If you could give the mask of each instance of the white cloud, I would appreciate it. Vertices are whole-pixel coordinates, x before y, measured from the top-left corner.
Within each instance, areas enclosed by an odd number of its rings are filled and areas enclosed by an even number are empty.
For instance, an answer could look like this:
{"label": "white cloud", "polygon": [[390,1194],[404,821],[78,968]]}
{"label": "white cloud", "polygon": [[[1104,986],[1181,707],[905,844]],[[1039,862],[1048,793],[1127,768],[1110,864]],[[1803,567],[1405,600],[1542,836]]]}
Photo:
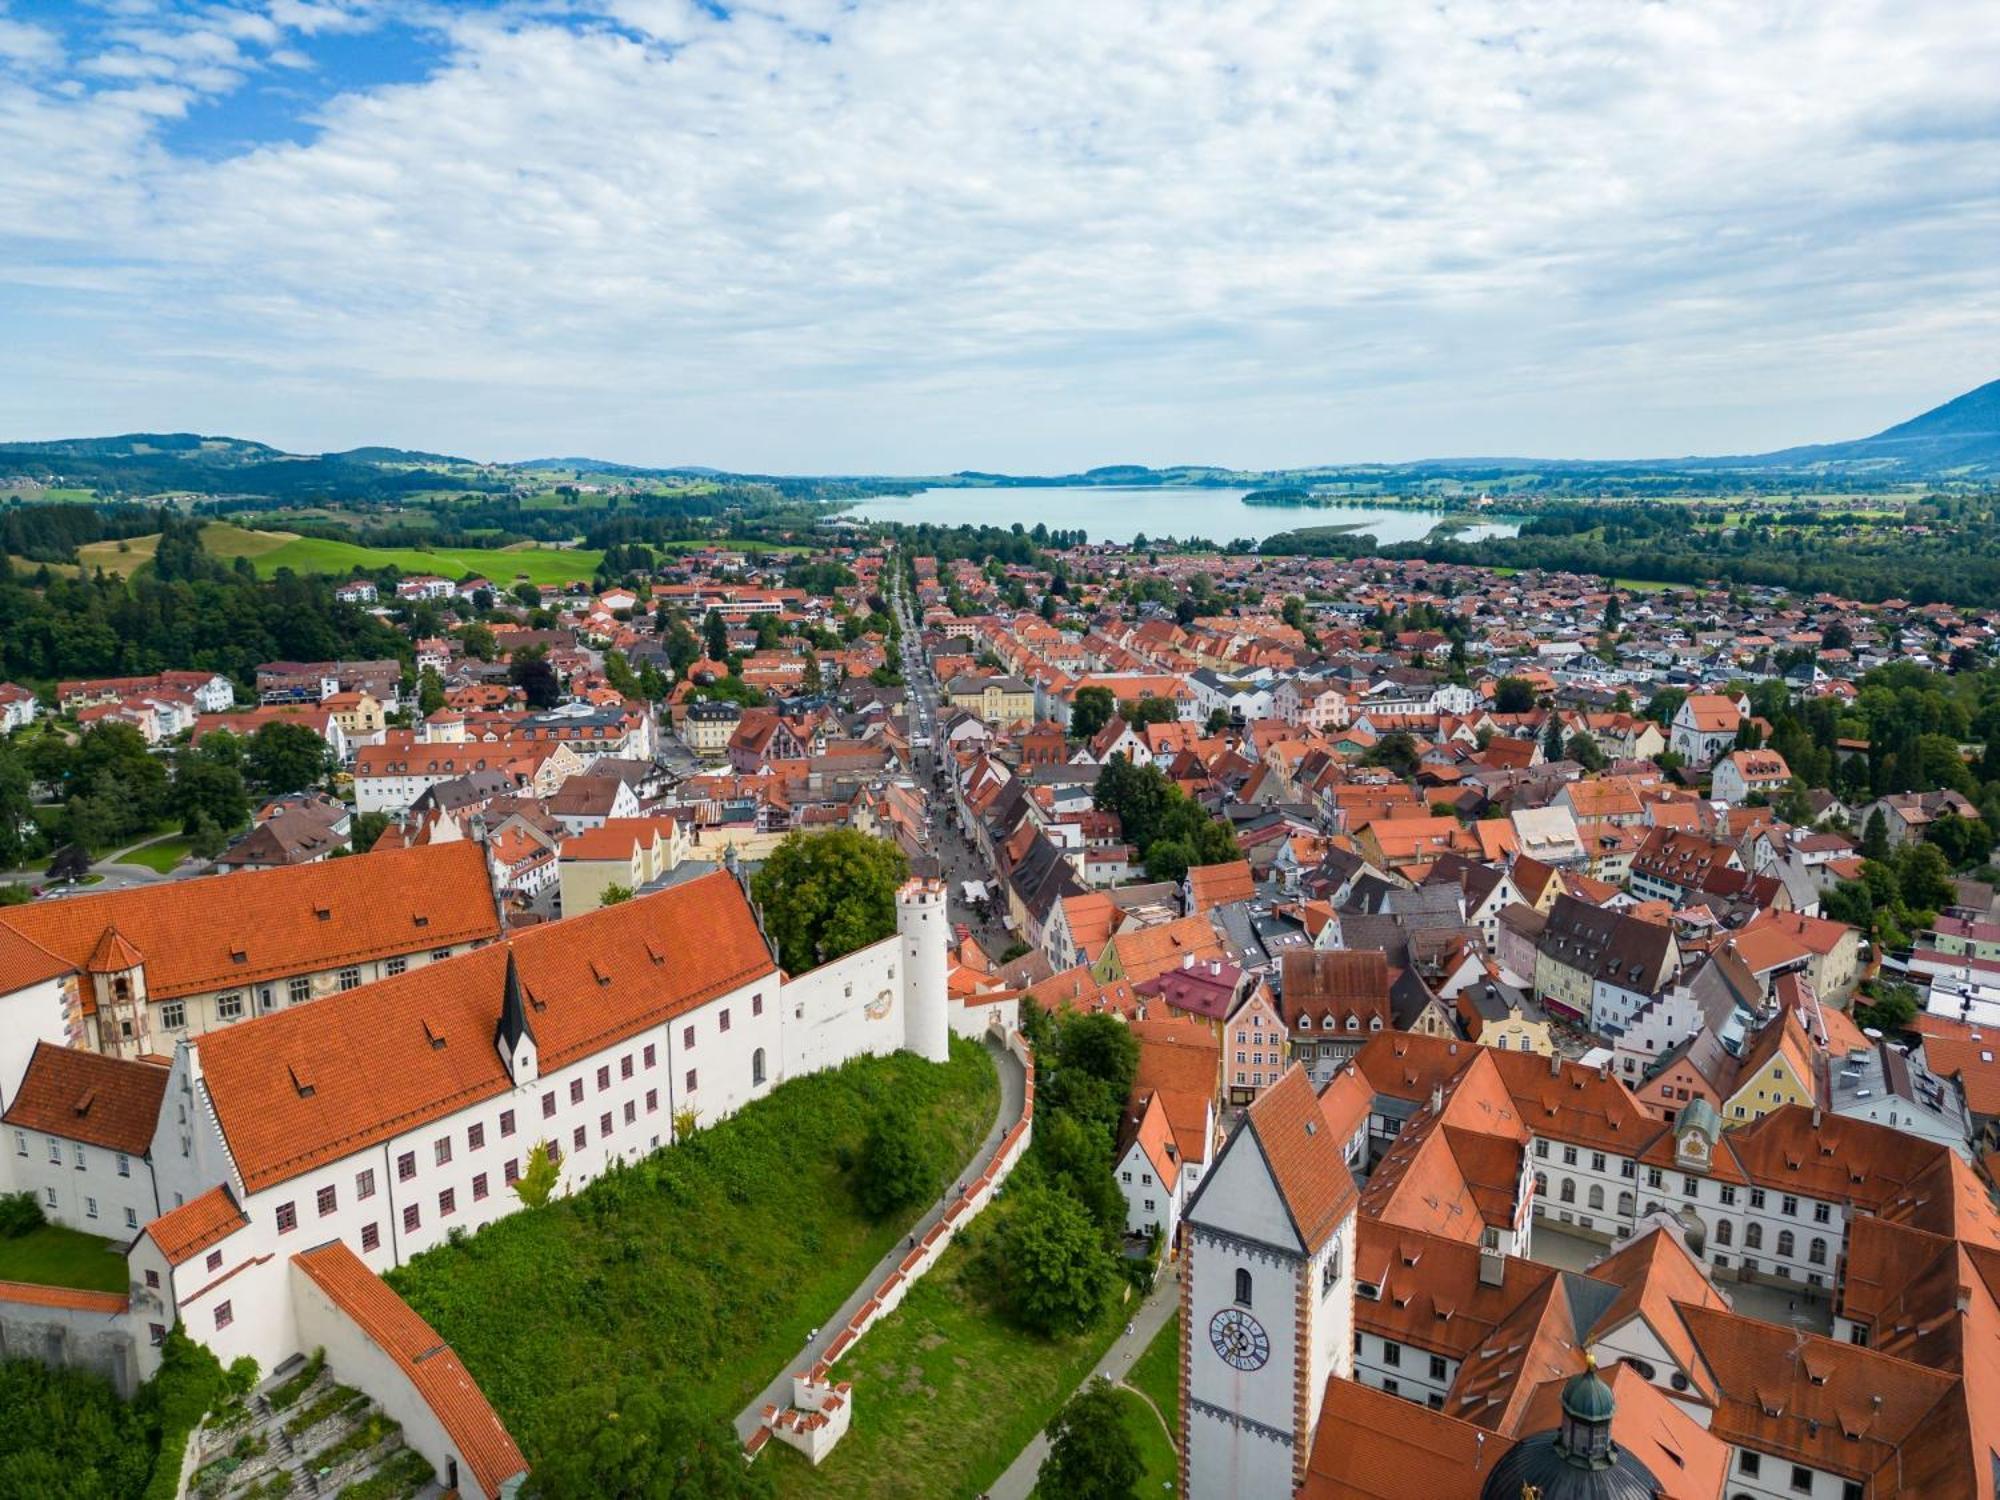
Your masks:
{"label": "white cloud", "polygon": [[722,18],[690,0],[610,0],[599,13],[425,11],[449,47],[428,81],[339,96],[318,113],[314,138],[205,163],[163,149],[157,123],[332,29],[379,21],[368,8],[282,0],[262,10],[138,20],[91,67],[151,81],[72,99],[0,85],[0,197],[16,206],[0,244],[19,284],[51,285],[92,244],[79,289],[40,320],[53,347],[77,321],[101,329],[106,385],[68,350],[59,388],[10,405],[63,429],[125,428],[159,416],[302,444],[389,440],[507,454],[595,446],[621,458],[794,468],[1051,467],[1123,459],[1267,463],[1473,451],[1636,452],[1763,446],[1849,432],[1988,377],[2000,337],[2000,118],[1989,97],[2000,49],[1981,0],[1668,0],[1611,8],[1591,0],[1211,4],[1186,1],[775,0]]}

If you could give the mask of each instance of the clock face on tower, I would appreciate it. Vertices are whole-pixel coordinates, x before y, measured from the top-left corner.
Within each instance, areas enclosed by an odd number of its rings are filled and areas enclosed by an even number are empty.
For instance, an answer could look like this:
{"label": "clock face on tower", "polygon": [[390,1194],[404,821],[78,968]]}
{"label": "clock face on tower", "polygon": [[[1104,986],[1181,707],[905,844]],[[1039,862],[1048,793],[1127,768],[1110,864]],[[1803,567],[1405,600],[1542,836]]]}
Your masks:
{"label": "clock face on tower", "polygon": [[1270,1347],[1268,1336],[1254,1317],[1244,1309],[1232,1307],[1217,1313],[1211,1321],[1209,1333],[1212,1345],[1221,1358],[1238,1370],[1253,1371],[1262,1367],[1269,1359]]}

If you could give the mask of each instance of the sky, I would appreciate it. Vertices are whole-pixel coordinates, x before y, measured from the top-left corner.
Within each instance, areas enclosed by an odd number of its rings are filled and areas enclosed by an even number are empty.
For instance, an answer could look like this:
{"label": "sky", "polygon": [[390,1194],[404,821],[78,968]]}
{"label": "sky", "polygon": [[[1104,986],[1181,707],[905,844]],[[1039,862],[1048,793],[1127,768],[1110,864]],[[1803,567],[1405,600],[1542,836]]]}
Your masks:
{"label": "sky", "polygon": [[1990,0],[734,0],[211,0],[0,0],[0,441],[177,429],[253,438],[299,452],[380,443],[504,460],[556,455],[792,473],[1066,472],[1105,463],[1278,466],[1493,454],[1599,457],[1741,452],[1865,435],[2000,375],[2000,39]]}

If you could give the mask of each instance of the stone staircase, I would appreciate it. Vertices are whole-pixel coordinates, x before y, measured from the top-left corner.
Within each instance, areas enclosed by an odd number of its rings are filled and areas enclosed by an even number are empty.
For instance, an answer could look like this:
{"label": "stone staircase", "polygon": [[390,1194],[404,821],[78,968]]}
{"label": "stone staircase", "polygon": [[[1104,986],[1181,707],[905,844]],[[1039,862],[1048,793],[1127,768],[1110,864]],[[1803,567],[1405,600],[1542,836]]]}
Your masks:
{"label": "stone staircase", "polygon": [[196,1437],[197,1459],[186,1493],[190,1500],[320,1500],[423,1500],[443,1493],[427,1461],[403,1443],[400,1427],[366,1393],[342,1384],[320,1355],[288,1361],[252,1393],[211,1413]]}

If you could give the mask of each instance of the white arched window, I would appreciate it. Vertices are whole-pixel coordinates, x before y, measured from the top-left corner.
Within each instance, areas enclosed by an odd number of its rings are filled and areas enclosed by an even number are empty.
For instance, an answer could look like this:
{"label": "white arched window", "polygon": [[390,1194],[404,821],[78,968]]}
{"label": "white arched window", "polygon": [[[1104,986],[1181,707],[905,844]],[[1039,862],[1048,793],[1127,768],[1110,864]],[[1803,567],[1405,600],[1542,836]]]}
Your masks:
{"label": "white arched window", "polygon": [[753,1086],[761,1086],[766,1080],[766,1055],[763,1048],[758,1048],[752,1054],[752,1080]]}

